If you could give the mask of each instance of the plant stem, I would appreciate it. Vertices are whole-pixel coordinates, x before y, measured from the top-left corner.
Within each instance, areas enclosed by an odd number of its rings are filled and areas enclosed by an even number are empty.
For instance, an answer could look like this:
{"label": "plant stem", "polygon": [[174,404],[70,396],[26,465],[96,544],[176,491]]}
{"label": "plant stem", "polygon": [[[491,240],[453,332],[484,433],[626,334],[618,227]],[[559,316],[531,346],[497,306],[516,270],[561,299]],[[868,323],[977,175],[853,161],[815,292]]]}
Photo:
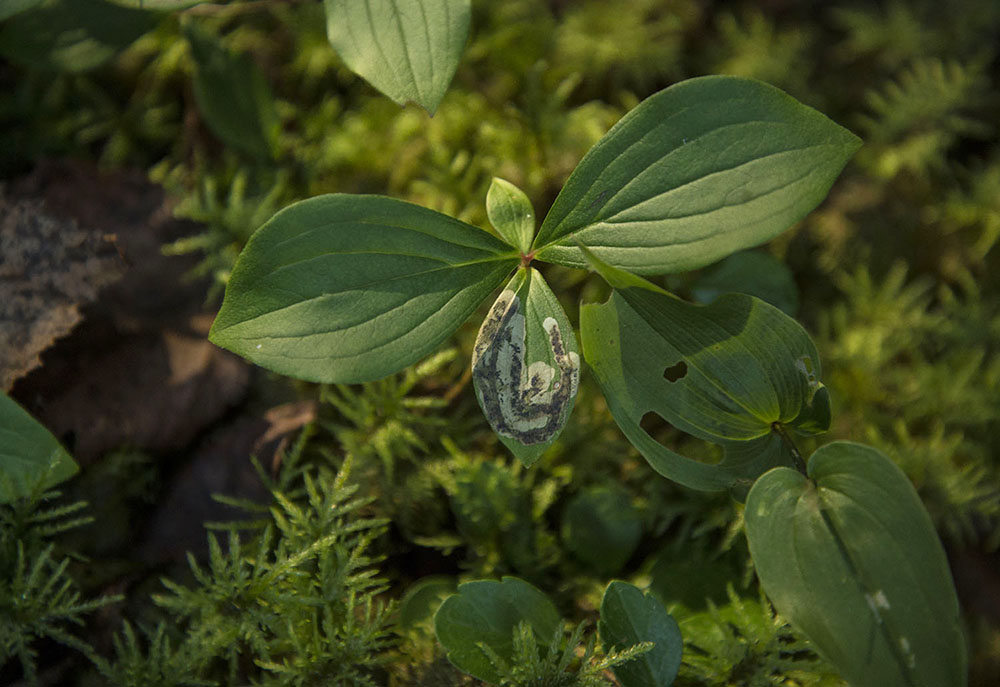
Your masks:
{"label": "plant stem", "polygon": [[781,439],[791,454],[796,468],[800,472],[804,475],[808,475],[806,465],[802,455],[795,444],[792,438],[783,425],[779,421],[772,423],[772,429]]}

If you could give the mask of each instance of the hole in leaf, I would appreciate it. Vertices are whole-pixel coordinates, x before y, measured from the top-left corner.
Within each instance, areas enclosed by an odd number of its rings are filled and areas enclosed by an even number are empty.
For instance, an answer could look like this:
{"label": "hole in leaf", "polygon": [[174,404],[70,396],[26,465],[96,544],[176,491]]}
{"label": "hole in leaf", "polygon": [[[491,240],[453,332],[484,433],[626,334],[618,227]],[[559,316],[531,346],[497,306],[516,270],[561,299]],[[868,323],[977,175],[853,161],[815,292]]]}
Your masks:
{"label": "hole in leaf", "polygon": [[686,376],[688,369],[686,363],[682,360],[676,364],[665,369],[663,375],[668,382],[674,383]]}

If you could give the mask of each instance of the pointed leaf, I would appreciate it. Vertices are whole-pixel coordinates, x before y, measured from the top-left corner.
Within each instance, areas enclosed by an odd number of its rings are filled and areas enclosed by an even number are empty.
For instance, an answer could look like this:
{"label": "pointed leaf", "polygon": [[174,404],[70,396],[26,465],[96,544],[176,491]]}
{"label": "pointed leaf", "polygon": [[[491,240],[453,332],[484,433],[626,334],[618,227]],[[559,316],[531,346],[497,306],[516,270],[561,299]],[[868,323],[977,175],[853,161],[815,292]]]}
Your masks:
{"label": "pointed leaf", "polygon": [[491,223],[502,238],[523,253],[529,251],[535,228],[535,217],[532,205],[526,194],[515,185],[505,180],[494,177],[487,195],[487,214]]}
{"label": "pointed leaf", "polygon": [[78,471],[77,464],[51,433],[18,404],[4,394],[0,394],[0,503],[9,503],[17,499],[27,497],[56,485],[68,479]]}
{"label": "pointed leaf", "polygon": [[459,585],[458,593],[446,599],[435,615],[435,628],[438,639],[447,651],[449,661],[463,671],[483,681],[498,683],[501,677],[478,644],[485,644],[504,660],[510,661],[513,651],[513,633],[519,622],[527,622],[540,642],[548,645],[563,620],[547,595],[525,581],[512,577],[504,577],[501,582],[487,580],[470,582]]}
{"label": "pointed leaf", "polygon": [[328,39],[347,66],[400,105],[412,100],[433,114],[442,100],[457,67],[468,36],[471,10],[469,0],[325,0]]}
{"label": "pointed leaf", "polygon": [[384,197],[338,194],[320,196],[291,205],[275,215],[251,237],[234,267],[221,309],[210,332],[211,341],[273,371],[311,381],[349,383],[373,380],[393,373],[431,353],[498,287],[518,262],[507,246],[486,232],[420,206]]}
{"label": "pointed leaf", "polygon": [[684,271],[708,264],[736,251],[767,241],[807,214],[824,198],[833,182],[861,142],[853,134],[772,86],[753,80],[728,76],[709,76],[683,81],[648,98],[619,121],[586,155],[569,178],[543,222],[534,243],[539,259],[575,267],[586,265],[576,244],[581,241],[609,264],[639,273],[654,274]]}
{"label": "pointed leaf", "polygon": [[268,159],[272,157],[278,132],[279,122],[271,89],[262,72],[247,54],[232,54],[218,41],[217,37],[201,29],[195,23],[187,23],[184,32],[189,42],[196,67],[193,82],[194,95],[200,112],[209,128],[226,144],[257,158]]}
{"label": "pointed leaf", "polygon": [[654,596],[648,592],[644,593],[633,585],[617,580],[609,584],[602,599],[598,628],[605,651],[622,650],[643,642],[653,642],[655,646],[635,659],[614,667],[613,671],[623,687],[669,687],[673,682],[680,668],[683,646],[683,640],[677,623]]}
{"label": "pointed leaf", "polygon": [[140,36],[154,28],[164,16],[160,13],[131,9],[100,0],[56,0],[13,16],[0,27],[0,54],[18,63],[39,68],[70,72],[81,72],[97,67],[113,57]]}
{"label": "pointed leaf", "polygon": [[959,607],[945,554],[928,515],[908,479],[886,456],[867,446],[839,441],[818,449],[808,461],[808,478],[789,468],[777,468],[763,475],[750,491],[745,512],[748,543],[761,584],[779,612],[802,631],[854,687],[931,687],[968,684],[964,643],[959,624]]}
{"label": "pointed leaf", "polygon": [[474,385],[480,405],[492,428],[514,455],[526,465],[533,464],[556,439],[563,429],[574,404],[579,381],[580,359],[573,330],[564,311],[540,274],[532,268],[521,268],[500,294],[482,325],[475,344],[472,363]]}
{"label": "pointed leaf", "polygon": [[[615,291],[605,304],[589,304],[581,308],[581,333],[585,356],[600,384],[611,411],[620,428],[659,473],[694,489],[723,490],[742,480],[752,479],[788,456],[775,448],[771,436],[773,422],[812,432],[824,431],[821,419],[829,420],[829,398],[819,378],[819,359],[814,345],[800,325],[776,308],[750,296],[730,293],[707,306],[691,305],[661,290],[627,288]],[[715,466],[689,459],[662,446],[641,427],[643,416],[652,411],[684,433],[727,447],[727,457]],[[741,442],[753,442],[744,452],[729,450]]]}

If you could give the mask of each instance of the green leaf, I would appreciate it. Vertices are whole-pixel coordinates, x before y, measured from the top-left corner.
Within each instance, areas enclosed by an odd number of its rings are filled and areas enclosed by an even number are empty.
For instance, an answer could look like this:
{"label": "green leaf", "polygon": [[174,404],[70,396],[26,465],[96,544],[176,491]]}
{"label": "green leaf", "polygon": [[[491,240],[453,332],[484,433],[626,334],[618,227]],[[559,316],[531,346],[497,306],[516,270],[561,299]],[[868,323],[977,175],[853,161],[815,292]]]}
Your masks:
{"label": "green leaf", "polygon": [[525,581],[512,577],[504,577],[502,581],[474,581],[459,585],[458,594],[447,598],[435,615],[435,629],[439,641],[446,649],[448,658],[456,667],[483,681],[497,683],[501,677],[478,645],[483,643],[508,662],[513,654],[513,633],[518,623],[527,622],[541,643],[547,646],[562,622],[560,615],[547,595]]}
{"label": "green leaf", "polygon": [[535,228],[535,215],[531,202],[523,191],[508,181],[494,177],[488,192],[486,204],[488,219],[503,239],[523,253],[529,252]]}
{"label": "green leaf", "polygon": [[562,536],[568,550],[604,578],[614,575],[620,571],[636,550],[642,535],[642,518],[632,503],[628,492],[617,486],[593,487],[576,495],[566,507],[562,525]]}
{"label": "green leaf", "polygon": [[31,496],[67,480],[79,470],[77,464],[51,433],[18,404],[4,394],[0,394],[0,503],[9,503],[17,499]]}
{"label": "green leaf", "polygon": [[959,620],[959,607],[945,554],[928,515],[908,479],[886,456],[868,446],[838,441],[815,451],[808,464],[808,478],[793,470],[779,467],[763,475],[750,492],[745,512],[748,543],[761,584],[779,612],[803,632],[854,687],[931,687],[967,685],[967,664]]}
{"label": "green leaf", "polygon": [[401,629],[412,629],[424,623],[429,623],[445,598],[455,593],[456,585],[456,579],[449,576],[434,575],[422,578],[409,587],[400,602],[398,619],[398,624]]}
{"label": "green leaf", "polygon": [[803,217],[824,198],[833,182],[861,142],[853,134],[779,90],[759,81],[727,76],[708,76],[681,82],[647,98],[618,122],[586,155],[573,172],[543,222],[534,244],[539,259],[575,267],[587,266],[576,243],[582,242],[609,264],[643,274],[678,272],[706,265],[736,251],[765,242]]}
{"label": "green leaf", "polygon": [[759,251],[741,251],[726,258],[705,271],[694,283],[691,288],[693,298],[700,303],[710,303],[723,294],[733,292],[743,293],[754,296],[777,307],[790,316],[794,317],[798,308],[798,290],[791,271],[784,263],[767,253]]}
{"label": "green leaf", "polygon": [[472,362],[473,381],[479,403],[493,430],[516,457],[526,465],[533,464],[557,438],[571,413],[579,383],[580,360],[575,337],[567,316],[539,272],[531,268],[521,268],[498,297],[481,327],[475,343]]}
{"label": "green leaf", "polygon": [[[657,472],[691,488],[721,491],[753,478],[788,459],[771,433],[776,422],[810,433],[824,431],[829,423],[829,397],[819,380],[819,359],[814,344],[799,324],[763,301],[741,294],[729,294],[706,306],[691,305],[661,290],[632,287],[616,290],[605,304],[588,304],[581,308],[581,334],[585,358],[593,370],[617,424]],[[655,413],[681,431],[726,448],[726,458],[714,465],[689,459],[660,445],[640,425],[645,414]]]}
{"label": "green leaf", "polygon": [[442,100],[457,67],[468,36],[471,10],[469,0],[325,0],[328,40],[349,68],[400,105],[412,100],[433,114]]}
{"label": "green leaf", "polygon": [[59,71],[80,72],[95,68],[110,59],[140,36],[154,28],[164,15],[158,13],[131,9],[100,0],[51,0],[43,5],[14,16],[0,27],[0,54],[20,64]]}
{"label": "green leaf", "polygon": [[182,10],[209,1],[207,0],[109,0],[118,5],[140,9],[166,11]]}
{"label": "green leaf", "polygon": [[263,74],[249,55],[231,53],[223,47],[216,36],[201,29],[194,22],[187,22],[184,29],[196,67],[193,82],[193,90],[199,111],[210,129],[226,144],[260,160],[273,158],[279,127],[279,121],[270,87]]}
{"label": "green leaf", "polygon": [[386,197],[338,194],[315,197],[284,208],[254,233],[236,262],[221,309],[210,332],[210,340],[261,366],[286,375],[317,382],[352,383],[378,379],[406,367],[431,353],[501,284],[518,262],[507,246],[484,231],[422,207]]}
{"label": "green leaf", "polygon": [[677,675],[681,661],[683,642],[677,623],[652,594],[644,593],[631,584],[616,580],[609,584],[602,599],[598,628],[605,651],[622,650],[643,642],[654,642],[655,646],[632,661],[616,666],[612,669],[623,687],[669,687]]}
{"label": "green leaf", "polygon": [[40,4],[44,0],[3,0],[0,3],[0,21],[1,21]]}

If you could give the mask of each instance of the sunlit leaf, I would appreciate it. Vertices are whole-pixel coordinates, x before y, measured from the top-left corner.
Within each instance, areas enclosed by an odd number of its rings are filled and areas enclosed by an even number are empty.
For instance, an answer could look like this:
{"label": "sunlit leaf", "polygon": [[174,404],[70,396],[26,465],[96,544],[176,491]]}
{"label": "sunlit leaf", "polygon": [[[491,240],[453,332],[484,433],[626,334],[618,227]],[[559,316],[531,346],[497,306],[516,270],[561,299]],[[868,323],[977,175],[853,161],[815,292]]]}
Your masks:
{"label": "sunlit leaf", "polygon": [[518,623],[527,622],[541,643],[548,644],[561,624],[562,620],[552,601],[542,592],[528,583],[513,577],[504,577],[502,581],[474,581],[459,585],[457,594],[446,599],[435,615],[435,628],[438,639],[445,648],[449,659],[456,667],[483,681],[498,683],[501,677],[478,644],[485,644],[504,660],[510,661],[513,651],[513,635]]}
{"label": "sunlit leaf", "polygon": [[534,243],[539,259],[576,267],[587,266],[577,245],[580,241],[609,264],[643,274],[678,272],[706,265],[738,250],[760,244],[787,229],[821,201],[860,142],[853,134],[772,86],[753,80],[727,76],[708,76],[680,82],[646,99],[619,121],[585,156],[570,176],[542,224]]}
{"label": "sunlit leaf", "polygon": [[286,375],[313,381],[351,383],[384,377],[431,354],[507,277],[518,261],[508,246],[486,232],[420,206],[385,197],[336,194],[320,196],[291,205],[275,215],[252,236],[235,265],[221,309],[210,332],[211,340],[259,365]]}
{"label": "sunlit leaf", "polygon": [[494,178],[488,192],[486,207],[489,220],[502,238],[523,253],[529,251],[535,228],[535,215],[530,201],[524,192],[516,186],[500,178]]}
{"label": "sunlit leaf", "polygon": [[0,394],[0,503],[6,503],[38,493],[68,479],[77,472],[78,466],[50,432],[14,401],[4,394]]}
{"label": "sunlit leaf", "polygon": [[348,67],[397,103],[416,102],[433,114],[444,96],[460,60],[468,35],[471,9],[469,0],[325,0],[328,36],[331,44]]}
{"label": "sunlit leaf", "polygon": [[779,612],[802,631],[854,687],[933,687],[968,684],[965,648],[959,622],[959,608],[946,557],[929,516],[905,475],[886,456],[867,446],[838,441],[816,451],[808,462],[808,477],[788,468],[776,468],[762,476],[750,491],[745,512],[748,544],[761,584]]}
{"label": "sunlit leaf", "polygon": [[614,667],[613,671],[623,687],[669,687],[678,673],[683,649],[683,640],[677,623],[653,595],[643,592],[631,584],[616,580],[609,584],[601,601],[599,630],[605,651],[621,650],[643,642],[653,642],[655,646],[635,659]]}
{"label": "sunlit leaf", "polygon": [[472,361],[473,381],[480,405],[490,425],[510,451],[526,465],[533,464],[556,439],[563,429],[574,404],[579,382],[580,360],[575,335],[564,311],[538,271],[521,268],[498,297],[482,325],[475,344]]}

